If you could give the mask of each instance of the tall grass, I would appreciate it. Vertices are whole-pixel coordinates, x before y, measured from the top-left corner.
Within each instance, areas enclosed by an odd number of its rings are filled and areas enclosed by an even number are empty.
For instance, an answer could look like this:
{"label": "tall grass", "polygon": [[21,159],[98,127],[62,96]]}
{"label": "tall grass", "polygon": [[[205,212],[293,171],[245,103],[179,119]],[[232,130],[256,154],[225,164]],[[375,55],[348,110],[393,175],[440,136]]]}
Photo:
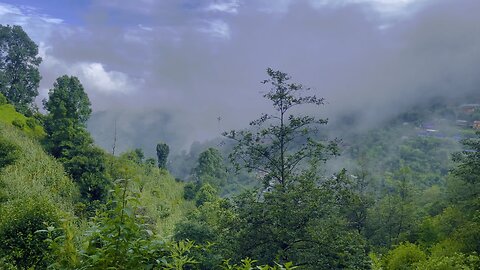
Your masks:
{"label": "tall grass", "polygon": [[18,158],[13,164],[3,168],[0,172],[1,191],[4,203],[7,203],[28,198],[44,198],[49,200],[60,209],[65,211],[69,211],[73,209],[73,202],[78,195],[78,191],[75,185],[66,175],[62,165],[53,158],[45,153],[37,141],[16,128],[0,122],[0,136],[4,139],[14,144],[19,148],[20,154]]}
{"label": "tall grass", "polygon": [[35,119],[27,117],[22,114],[17,112],[12,104],[0,104],[0,122],[9,126],[15,126],[31,137],[39,139],[43,138],[45,136],[45,132],[42,126],[38,125],[35,120]]}
{"label": "tall grass", "polygon": [[152,164],[140,164],[128,159],[126,155],[119,157],[109,157],[109,173],[112,178],[117,179],[132,179],[132,188],[140,195],[138,204],[142,206],[143,214],[149,218],[150,222],[156,230],[159,235],[166,237],[173,233],[174,226],[189,212],[195,208],[193,202],[187,201],[183,198],[184,183],[178,182],[164,169],[160,169]]}

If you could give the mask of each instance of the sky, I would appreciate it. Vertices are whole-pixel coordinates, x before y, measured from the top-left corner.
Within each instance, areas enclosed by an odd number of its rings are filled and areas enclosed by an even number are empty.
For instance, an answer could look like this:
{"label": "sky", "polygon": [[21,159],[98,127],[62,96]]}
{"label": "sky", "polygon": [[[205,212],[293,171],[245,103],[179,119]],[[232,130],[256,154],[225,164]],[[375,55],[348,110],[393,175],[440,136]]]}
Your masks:
{"label": "sky", "polygon": [[43,61],[40,68],[42,76],[39,101],[45,98],[55,79],[64,74],[78,76],[90,97],[95,114],[89,127],[97,142],[106,147],[111,139],[115,120],[121,136],[122,149],[153,146],[157,140],[167,141],[175,150],[188,148],[189,143],[213,138],[225,130],[244,128],[261,113],[268,111],[269,104],[260,97],[266,90],[259,82],[266,78],[265,68],[270,67],[289,73],[294,80],[312,88],[312,93],[325,98],[328,103],[320,114],[331,118],[348,111],[356,111],[366,126],[403,110],[415,102],[439,95],[448,96],[475,91],[480,85],[480,0],[470,0],[131,0],[127,1],[113,0],[16,0],[0,2],[0,24],[19,24],[38,45]]}

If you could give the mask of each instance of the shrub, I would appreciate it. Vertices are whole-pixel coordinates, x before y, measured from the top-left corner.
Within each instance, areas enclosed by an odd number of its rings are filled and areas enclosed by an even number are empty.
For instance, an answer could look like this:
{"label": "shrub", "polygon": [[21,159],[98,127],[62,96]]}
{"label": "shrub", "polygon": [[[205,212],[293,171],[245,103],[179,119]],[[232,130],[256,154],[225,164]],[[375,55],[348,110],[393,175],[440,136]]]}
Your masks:
{"label": "shrub", "polygon": [[59,219],[57,214],[52,204],[44,200],[35,199],[31,198],[26,200],[18,201],[15,204],[7,206],[1,210],[0,231],[0,258],[7,264],[15,265],[19,269],[32,269],[45,268],[49,262],[50,252],[49,246],[46,240],[48,235],[36,232],[49,226],[57,224]]}
{"label": "shrub", "polygon": [[115,190],[111,201],[109,201],[110,209],[104,212],[98,212],[98,214],[90,223],[90,229],[85,236],[88,241],[85,247],[80,253],[85,255],[81,264],[87,269],[184,269],[184,266],[191,265],[194,261],[187,255],[193,247],[193,242],[166,243],[159,240],[144,221],[144,217],[136,214],[138,206],[137,205],[139,194],[130,190],[130,180],[117,180],[114,186]]}
{"label": "shrub", "polygon": [[18,128],[22,130],[24,129],[25,125],[26,124],[22,121],[18,119],[14,119],[12,122],[12,126],[13,125]]}
{"label": "shrub", "polygon": [[417,246],[411,243],[402,243],[397,247],[389,252],[386,257],[384,264],[388,270],[403,270],[414,269],[414,264],[425,261],[426,257],[425,253]]}
{"label": "shrub", "polygon": [[427,270],[443,270],[458,269],[467,270],[480,269],[480,257],[477,255],[470,255],[468,256],[464,254],[459,253],[455,253],[449,256],[431,256],[428,260],[421,262],[416,265],[416,269]]}
{"label": "shrub", "polygon": [[195,202],[197,207],[202,205],[207,202],[211,202],[215,201],[218,197],[217,194],[217,190],[209,184],[207,183],[201,186],[196,194],[195,198]]}
{"label": "shrub", "polygon": [[18,159],[20,150],[19,149],[16,145],[2,138],[0,138],[0,169],[12,164]]}
{"label": "shrub", "polygon": [[83,199],[90,202],[96,201],[105,202],[107,198],[108,192],[111,186],[110,180],[107,177],[105,172],[106,168],[106,160],[104,151],[96,147],[86,146],[70,151],[67,157],[59,159],[63,162],[65,170],[78,185]]}
{"label": "shrub", "polygon": [[176,225],[175,229],[174,240],[179,241],[187,239],[199,244],[206,244],[213,239],[215,239],[216,236],[212,229],[207,225],[209,224],[202,223],[196,220],[185,221],[181,222]]}
{"label": "shrub", "polygon": [[195,199],[196,194],[198,191],[200,187],[201,186],[197,183],[190,182],[186,184],[185,183],[184,190],[184,196],[183,196],[185,200],[191,200]]}
{"label": "shrub", "polygon": [[35,120],[36,119],[31,118],[27,118],[26,123],[26,124],[30,129],[34,130],[37,124]]}
{"label": "shrub", "polygon": [[8,102],[5,96],[1,93],[0,94],[0,106],[3,105],[8,104]]}

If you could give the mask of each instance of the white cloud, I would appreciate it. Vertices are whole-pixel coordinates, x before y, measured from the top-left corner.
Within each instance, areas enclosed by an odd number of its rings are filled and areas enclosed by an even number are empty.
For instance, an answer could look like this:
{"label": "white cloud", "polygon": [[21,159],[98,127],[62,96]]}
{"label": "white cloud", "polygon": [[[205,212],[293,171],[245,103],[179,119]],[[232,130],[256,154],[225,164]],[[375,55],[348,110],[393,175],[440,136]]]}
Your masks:
{"label": "white cloud", "polygon": [[[353,4],[360,4],[369,6],[380,14],[387,16],[395,16],[399,15],[408,14],[411,7],[419,3],[425,2],[430,0],[307,0],[314,8],[323,8],[327,6],[334,7],[340,7]],[[271,13],[283,13],[287,12],[291,4],[295,4],[295,0],[278,0],[274,1],[266,0],[259,1],[260,10],[264,12]]]}
{"label": "white cloud", "polygon": [[213,20],[211,21],[206,21],[207,25],[208,26],[199,28],[199,31],[202,32],[206,33],[212,36],[213,37],[226,39],[230,38],[230,28],[228,24],[222,20]]}
{"label": "white cloud", "polygon": [[268,0],[262,0],[258,2],[259,8],[260,11],[268,13],[283,13],[287,12],[289,7],[292,2],[292,0],[278,0],[274,1]]}
{"label": "white cloud", "polygon": [[59,24],[63,22],[63,20],[59,18],[55,18],[48,15],[38,13],[34,7],[26,6],[16,6],[4,3],[0,3],[0,23],[15,24],[23,26],[27,26],[36,22],[41,21],[51,24]]}
{"label": "white cloud", "polygon": [[57,24],[59,24],[63,22],[63,20],[58,18],[44,17],[40,17],[40,19],[48,23]]}
{"label": "white cloud", "polygon": [[0,3],[0,16],[11,15],[23,15],[20,9],[14,6],[8,4],[2,3]]}
{"label": "white cloud", "polygon": [[107,70],[103,64],[98,62],[79,62],[70,64],[50,54],[49,54],[53,48],[42,43],[39,43],[39,54],[42,58],[41,70],[43,75],[46,75],[46,81],[42,80],[42,84],[40,94],[42,99],[47,96],[47,91],[44,89],[49,89],[53,83],[54,79],[64,74],[77,76],[85,87],[86,91],[90,94],[103,94],[107,95],[116,94],[128,94],[136,91],[138,87],[142,85],[143,81],[139,79],[134,79],[121,71]]}
{"label": "white cloud", "polygon": [[426,1],[424,0],[352,0],[352,2],[361,3],[366,3],[371,5],[375,9],[379,12],[388,15],[394,15],[403,14],[408,11],[409,7],[410,7],[415,4]]}
{"label": "white cloud", "polygon": [[134,87],[130,81],[129,77],[125,74],[121,72],[117,71],[106,71],[104,67],[101,63],[94,62],[92,63],[80,63],[75,66],[74,69],[81,78],[83,83],[88,87],[92,88],[97,91],[108,94],[113,93],[127,93],[133,91]]}
{"label": "white cloud", "polygon": [[4,3],[0,3],[0,24],[18,25],[22,26],[32,39],[38,43],[46,40],[52,31],[54,27],[61,25],[63,22],[63,20],[59,18],[55,18],[47,15],[38,13],[34,7],[26,6],[16,6]]}
{"label": "white cloud", "polygon": [[222,12],[235,14],[238,13],[239,1],[237,0],[232,0],[230,1],[216,1],[212,3],[210,3],[206,9],[206,11]]}
{"label": "white cloud", "polygon": [[153,28],[151,27],[145,26],[141,24],[138,24],[138,27],[142,30],[151,32],[149,31],[153,31]]}

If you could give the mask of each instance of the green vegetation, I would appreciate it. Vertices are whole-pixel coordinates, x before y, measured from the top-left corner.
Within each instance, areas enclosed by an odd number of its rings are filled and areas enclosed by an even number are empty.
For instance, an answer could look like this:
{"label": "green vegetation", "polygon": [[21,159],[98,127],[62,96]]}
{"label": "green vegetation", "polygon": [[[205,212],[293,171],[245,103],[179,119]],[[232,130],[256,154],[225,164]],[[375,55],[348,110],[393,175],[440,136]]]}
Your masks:
{"label": "green vegetation", "polygon": [[189,202],[184,200],[183,195],[184,183],[178,182],[170,175],[166,171],[159,168],[153,164],[142,160],[138,160],[138,150],[124,153],[118,157],[109,156],[107,163],[107,170],[112,179],[130,179],[130,187],[134,190],[136,190],[139,197],[138,199],[141,203],[142,214],[149,217],[149,223],[156,228],[157,233],[165,237],[172,235],[175,224],[194,208],[194,202]]}
{"label": "green vegetation", "polygon": [[227,176],[227,169],[224,163],[223,158],[221,154],[217,149],[213,148],[209,148],[203,152],[199,154],[197,166],[193,170],[193,174],[197,181],[203,184],[207,183],[218,189],[225,185],[225,181]]}
{"label": "green vegetation", "polygon": [[49,262],[49,251],[46,247],[45,237],[36,233],[36,231],[51,225],[58,225],[60,218],[73,215],[73,203],[78,196],[78,191],[65,173],[61,164],[46,154],[37,142],[18,129],[0,123],[0,139],[2,146],[9,145],[10,149],[1,147],[9,152],[7,156],[15,156],[9,161],[7,166],[0,170],[0,236],[2,240],[0,247],[0,268],[6,268],[6,265],[14,265],[23,269],[31,267],[43,269]]}
{"label": "green vegetation", "polygon": [[41,77],[38,69],[42,59],[37,56],[38,52],[38,47],[28,36],[23,30],[21,26],[6,26],[0,25],[0,67],[0,93],[4,95],[9,102],[15,106],[17,110],[23,113],[31,114],[35,111],[34,100],[38,93],[39,82]]}
{"label": "green vegetation", "polygon": [[37,120],[31,117],[27,117],[20,113],[15,110],[14,106],[5,102],[1,102],[3,96],[0,92],[0,123],[8,125],[14,126],[21,130],[30,136],[38,139],[42,139],[45,135],[45,132],[43,128]]}
{"label": "green vegetation", "polygon": [[234,201],[233,211],[236,216],[236,223],[226,225],[231,231],[235,228],[239,231],[234,235],[228,235],[234,244],[227,249],[233,250],[237,259],[248,256],[258,259],[261,263],[268,263],[276,260],[283,263],[292,261],[301,265],[303,269],[366,268],[368,264],[364,241],[358,233],[349,227],[345,214],[355,194],[348,187],[350,183],[343,171],[330,179],[321,174],[321,167],[324,162],[338,153],[336,141],[321,141],[314,137],[319,127],[326,124],[326,120],[313,117],[295,114],[293,108],[308,105],[318,106],[323,104],[323,99],[302,94],[305,90],[302,85],[290,82],[290,77],[285,73],[268,69],[269,79],[263,82],[271,87],[269,92],[263,96],[272,102],[275,114],[265,114],[250,124],[253,131],[232,131],[224,135],[237,142],[230,157],[238,169],[243,168],[260,173],[263,186],[254,193],[245,193]]}
{"label": "green vegetation", "polygon": [[4,139],[0,139],[0,169],[12,164],[19,158],[19,151],[18,147],[14,144]]}
{"label": "green vegetation", "polygon": [[156,149],[157,156],[158,160],[158,167],[161,168],[166,169],[167,160],[169,153],[169,147],[167,144],[163,143],[158,143]]}

